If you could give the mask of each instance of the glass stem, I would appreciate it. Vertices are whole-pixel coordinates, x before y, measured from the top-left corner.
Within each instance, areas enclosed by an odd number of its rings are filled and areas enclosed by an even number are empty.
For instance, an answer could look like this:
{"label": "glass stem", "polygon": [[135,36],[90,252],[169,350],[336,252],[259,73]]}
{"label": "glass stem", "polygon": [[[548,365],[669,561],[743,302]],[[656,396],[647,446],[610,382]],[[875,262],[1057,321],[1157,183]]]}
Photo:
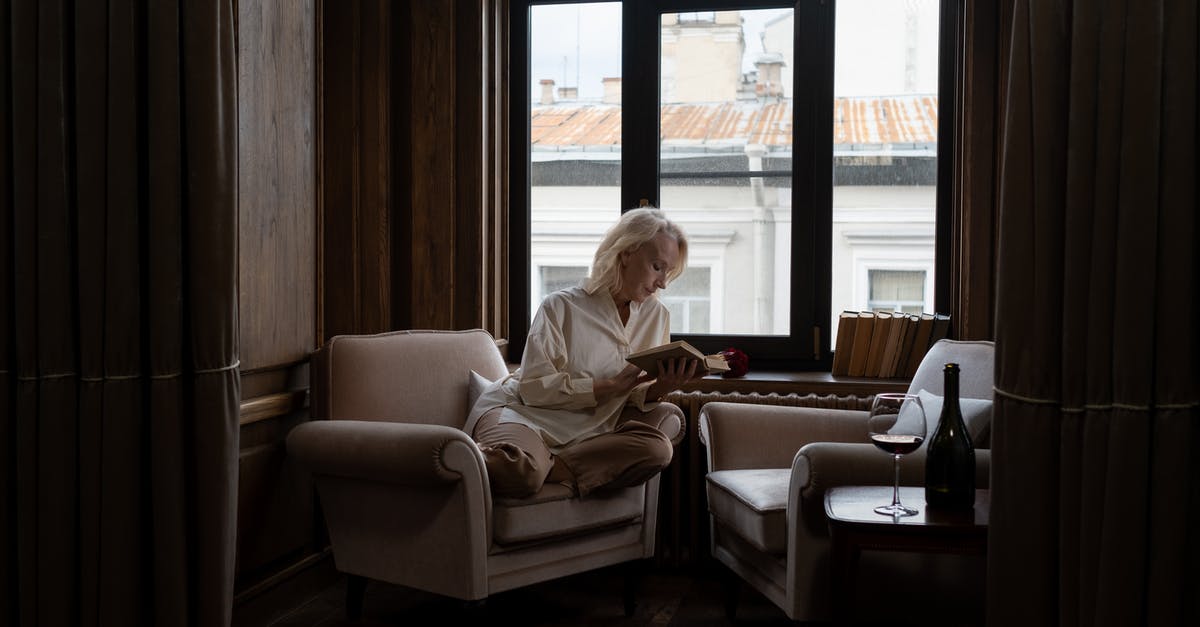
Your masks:
{"label": "glass stem", "polygon": [[898,494],[899,476],[899,464],[901,455],[895,453],[894,458],[894,483],[893,506],[898,506],[900,502]]}

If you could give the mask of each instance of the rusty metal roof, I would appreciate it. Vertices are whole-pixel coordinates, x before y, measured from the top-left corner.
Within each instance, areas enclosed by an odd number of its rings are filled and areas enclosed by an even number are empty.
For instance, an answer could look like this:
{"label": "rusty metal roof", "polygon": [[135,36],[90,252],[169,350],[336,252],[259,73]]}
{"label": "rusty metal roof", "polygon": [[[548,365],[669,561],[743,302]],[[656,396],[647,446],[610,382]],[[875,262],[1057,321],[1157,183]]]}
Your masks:
{"label": "rusty metal roof", "polygon": [[[792,141],[792,104],[790,99],[778,102],[746,101],[667,105],[662,108],[660,123],[664,146],[708,148],[761,144],[779,149],[790,149]],[[833,116],[834,143],[842,150],[858,146],[878,148],[883,145],[933,145],[937,140],[937,97],[933,95],[912,96],[835,98]],[[618,105],[561,101],[553,105],[535,105],[531,114],[531,142],[535,149],[552,150],[568,147],[610,147],[620,145],[621,109]]]}

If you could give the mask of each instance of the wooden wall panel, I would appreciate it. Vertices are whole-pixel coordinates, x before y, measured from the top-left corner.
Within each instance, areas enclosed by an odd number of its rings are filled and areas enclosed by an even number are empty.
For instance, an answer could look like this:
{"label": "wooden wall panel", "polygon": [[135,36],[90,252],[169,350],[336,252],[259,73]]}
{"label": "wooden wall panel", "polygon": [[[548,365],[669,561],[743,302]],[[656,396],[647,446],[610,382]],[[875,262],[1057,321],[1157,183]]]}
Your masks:
{"label": "wooden wall panel", "polygon": [[504,101],[505,75],[504,3],[487,0],[452,3],[427,1],[410,3],[394,30],[407,35],[396,39],[396,59],[407,61],[406,66],[393,69],[393,83],[408,91],[395,97],[393,137],[404,139],[396,150],[395,170],[410,183],[397,198],[395,218],[405,228],[395,244],[407,252],[397,255],[392,271],[406,278],[394,303],[407,309],[395,318],[413,327],[456,329],[482,327],[498,335],[506,326],[507,305],[504,293],[507,218],[504,158],[507,149]]}
{"label": "wooden wall panel", "polygon": [[998,150],[1002,130],[995,114],[1000,108],[1003,51],[998,26],[1001,22],[1001,0],[981,0],[963,4],[959,31],[964,34],[959,44],[956,77],[958,107],[956,136],[954,221],[951,268],[951,314],[955,339],[971,340],[994,339],[995,258],[998,217]]}
{"label": "wooden wall panel", "polygon": [[359,2],[324,2],[322,8],[321,31],[323,40],[320,50],[319,72],[322,80],[318,90],[321,112],[320,133],[321,230],[318,236],[320,252],[321,319],[318,332],[319,343],[336,334],[354,331],[360,316],[357,264],[359,253],[355,227],[358,219],[358,174],[359,154],[358,127],[359,105],[358,54]]}
{"label": "wooden wall panel", "polygon": [[[285,566],[288,558],[303,559],[314,538],[313,493],[311,482],[287,455],[282,438],[268,443],[243,449],[239,453],[237,564],[236,568],[244,587],[273,566]],[[288,422],[293,424],[296,419],[294,415]]]}
{"label": "wooden wall panel", "polygon": [[[301,578],[294,575],[325,559],[328,544],[309,480],[290,466],[283,443],[290,428],[307,418],[307,364],[298,356],[335,335],[420,327],[445,329],[483,326],[497,335],[505,328],[506,175],[505,66],[507,3],[503,0],[392,2],[388,0],[313,0],[292,6],[284,0],[238,0],[240,66],[247,75],[239,100],[243,102],[243,179],[253,194],[243,197],[243,275],[248,279],[241,310],[252,317],[243,328],[243,364],[253,363],[253,371],[243,373],[238,560],[235,615],[250,616],[271,597],[263,591],[282,589]],[[282,212],[278,168],[269,161],[287,156],[267,141],[291,142],[295,152],[316,158],[308,189],[314,198],[310,230],[277,231]],[[306,19],[314,43],[311,63],[299,66],[315,80],[315,92],[291,100],[256,88],[270,72],[288,71],[276,57],[291,49],[285,35],[288,24]],[[308,244],[315,271],[310,276],[274,261],[275,251]],[[288,120],[294,106],[315,111],[317,121],[305,127]],[[288,292],[295,316],[263,305]],[[304,315],[310,320],[308,343],[295,342]],[[275,336],[270,324],[281,322],[292,334]],[[313,288],[307,305],[298,294]],[[308,137],[295,137],[296,128],[307,128]],[[254,274],[264,260],[275,264]]]}
{"label": "wooden wall panel", "polygon": [[367,333],[406,328],[456,329],[482,327],[497,334],[505,328],[507,307],[504,291],[507,216],[503,213],[507,198],[503,166],[505,152],[503,30],[507,9],[495,0],[469,2],[363,0],[323,4],[319,100],[322,108],[320,174],[323,189],[319,238],[321,255],[319,341],[344,333]]}
{"label": "wooden wall panel", "polygon": [[456,247],[456,206],[461,185],[456,168],[456,75],[458,69],[454,52],[455,13],[458,3],[430,1],[409,3],[411,25],[420,25],[411,29],[410,138],[409,153],[413,184],[411,190],[411,244],[408,248],[411,266],[411,324],[415,327],[447,329],[455,327],[453,304],[457,290],[455,268],[460,258],[467,259],[476,253],[472,250]]}
{"label": "wooden wall panel", "polygon": [[264,0],[239,0],[238,7],[239,153],[239,278],[241,358],[243,371],[304,360],[313,347],[315,287],[315,152],[314,148],[315,102],[315,65],[314,0],[290,1]]}
{"label": "wooden wall panel", "polygon": [[485,0],[483,11],[484,32],[482,37],[486,42],[480,63],[486,68],[485,77],[486,86],[482,133],[485,141],[487,160],[483,168],[485,200],[483,208],[485,223],[483,256],[485,260],[482,282],[483,302],[482,327],[498,338],[506,338],[508,331],[508,250],[509,148],[508,97],[509,38],[508,17],[510,13],[507,0]]}
{"label": "wooden wall panel", "polygon": [[505,4],[491,0],[468,2],[362,0],[350,3],[328,2],[323,5],[320,103],[322,109],[320,173],[322,184],[321,232],[321,315],[318,340],[345,333],[366,333],[405,328],[455,329],[481,327],[496,333],[504,328],[507,306],[502,292],[506,273],[506,191],[503,164],[507,149],[504,101]]}
{"label": "wooden wall panel", "polygon": [[359,159],[358,180],[359,198],[357,234],[361,262],[358,267],[361,295],[360,328],[371,331],[385,331],[391,328],[391,293],[389,284],[392,249],[389,224],[391,211],[390,150],[390,66],[391,38],[388,26],[393,3],[388,0],[359,0],[360,9],[359,80]]}
{"label": "wooden wall panel", "polygon": [[480,282],[486,271],[486,262],[484,232],[487,202],[485,194],[488,143],[484,134],[484,111],[487,91],[486,68],[476,60],[482,59],[487,41],[484,25],[480,3],[462,3],[457,6],[454,35],[455,55],[455,118],[453,122],[456,134],[454,166],[457,176],[454,233],[455,250],[476,252],[472,254],[456,256],[453,268],[455,290],[453,304],[453,328],[472,328],[482,326],[484,311],[482,286]]}
{"label": "wooden wall panel", "polygon": [[316,0],[237,0],[238,129],[239,321],[242,386],[242,411],[235,594],[241,594],[273,576],[278,570],[319,550],[311,480],[289,462],[284,442],[289,429],[307,416],[307,358],[315,346],[317,302],[317,199]]}
{"label": "wooden wall panel", "polygon": [[321,129],[322,232],[319,237],[321,249],[322,318],[319,340],[346,333],[372,333],[393,328],[392,257],[394,249],[391,222],[394,211],[391,154],[392,145],[391,84],[392,33],[390,28],[393,3],[383,0],[362,0],[354,2],[325,2],[323,8],[321,75],[323,84],[318,90],[323,114]]}

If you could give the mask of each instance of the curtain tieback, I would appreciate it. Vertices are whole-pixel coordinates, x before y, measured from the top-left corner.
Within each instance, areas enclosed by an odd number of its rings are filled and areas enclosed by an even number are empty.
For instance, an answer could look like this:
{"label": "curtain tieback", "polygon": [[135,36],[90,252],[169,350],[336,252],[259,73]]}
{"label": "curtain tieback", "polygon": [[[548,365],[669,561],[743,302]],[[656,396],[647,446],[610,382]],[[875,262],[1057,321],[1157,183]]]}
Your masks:
{"label": "curtain tieback", "polygon": [[[17,377],[16,381],[27,382],[77,377],[77,372],[50,373],[31,377],[27,376]],[[78,377],[81,382],[99,382],[141,379],[146,377],[140,374],[132,374],[130,375],[115,375],[100,377]],[[240,359],[233,363],[225,366],[190,371],[188,374],[206,374],[230,371],[240,367]],[[160,380],[177,378],[183,376],[183,372],[170,373],[149,375],[150,380]],[[10,371],[0,369],[0,375],[9,375]]]}
{"label": "curtain tieback", "polygon": [[997,387],[993,387],[994,394],[1015,400],[1031,404],[1058,406],[1059,410],[1065,413],[1082,413],[1088,411],[1106,411],[1114,409],[1120,409],[1138,411],[1149,411],[1157,409],[1194,409],[1200,407],[1200,402],[1195,401],[1180,403],[1144,405],[1121,403],[1087,404],[1080,407],[1061,406],[1061,399],[1039,398],[1026,396],[1003,390]]}

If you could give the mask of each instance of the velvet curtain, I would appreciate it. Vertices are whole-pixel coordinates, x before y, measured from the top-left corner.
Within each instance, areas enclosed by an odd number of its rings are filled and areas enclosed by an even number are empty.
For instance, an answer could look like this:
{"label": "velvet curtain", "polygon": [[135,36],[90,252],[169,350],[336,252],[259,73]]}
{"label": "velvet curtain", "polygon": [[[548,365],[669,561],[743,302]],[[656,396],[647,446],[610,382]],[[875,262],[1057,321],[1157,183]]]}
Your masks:
{"label": "velvet curtain", "polygon": [[0,545],[0,625],[227,625],[232,609],[239,401],[236,270],[236,96],[232,7],[230,0],[9,0],[0,5],[0,205]]}
{"label": "velvet curtain", "polygon": [[990,625],[1182,625],[1195,620],[1200,558],[1200,357],[1200,263],[1197,218],[1197,9],[1195,0],[1017,0],[1012,3],[1011,44],[1003,107],[996,315],[996,399],[993,447],[988,616]]}

